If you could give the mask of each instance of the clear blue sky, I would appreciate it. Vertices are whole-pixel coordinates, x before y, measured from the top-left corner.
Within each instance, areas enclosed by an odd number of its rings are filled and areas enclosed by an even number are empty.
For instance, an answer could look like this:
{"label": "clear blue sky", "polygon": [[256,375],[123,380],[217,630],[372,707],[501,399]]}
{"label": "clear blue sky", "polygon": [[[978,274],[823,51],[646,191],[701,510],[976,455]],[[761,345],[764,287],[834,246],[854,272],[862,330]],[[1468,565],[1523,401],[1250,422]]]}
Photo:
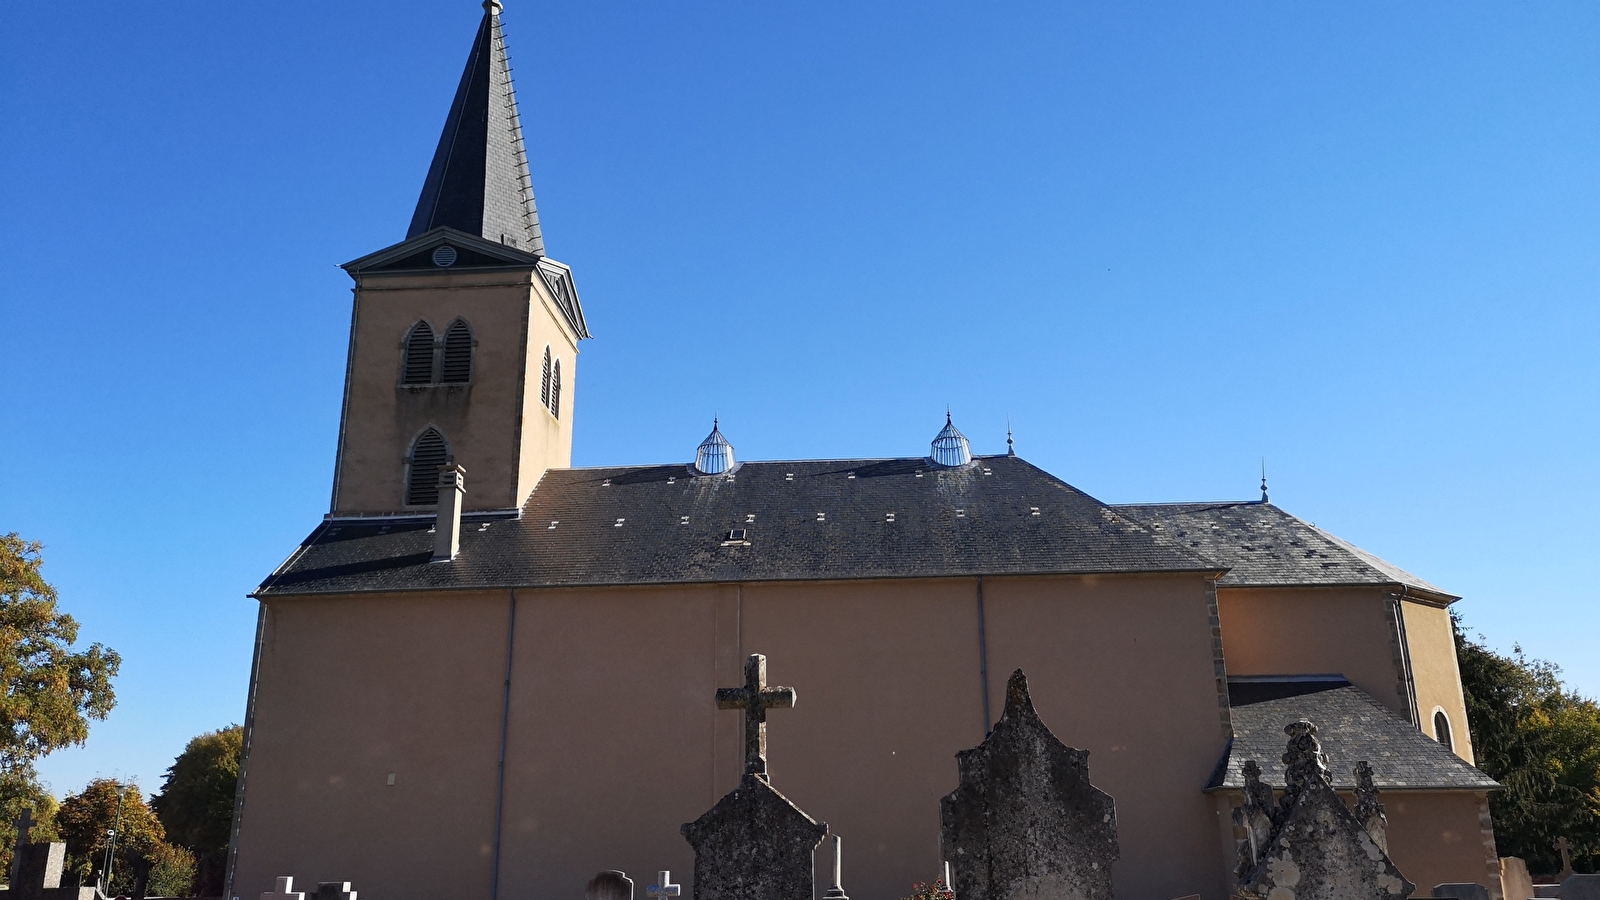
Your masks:
{"label": "clear blue sky", "polygon": [[[577,465],[686,461],[717,412],[742,458],[922,455],[949,405],[979,452],[1001,452],[1009,415],[1021,455],[1105,501],[1253,498],[1262,456],[1279,505],[1466,598],[1457,607],[1493,644],[1557,661],[1581,690],[1600,695],[1595,576],[1600,184],[1600,8],[1593,4],[539,3],[509,0],[505,18],[549,252],[573,266],[595,339],[584,345],[576,386]],[[83,634],[124,654],[118,708],[81,749],[58,753],[40,767],[58,793],[100,774],[134,776],[151,788],[189,736],[242,719],[255,613],[248,593],[320,519],[328,502],[349,322],[349,279],[334,266],[402,238],[481,10],[475,2],[83,3],[9,5],[0,38],[0,310],[8,327],[0,528],[46,542],[46,570]]]}

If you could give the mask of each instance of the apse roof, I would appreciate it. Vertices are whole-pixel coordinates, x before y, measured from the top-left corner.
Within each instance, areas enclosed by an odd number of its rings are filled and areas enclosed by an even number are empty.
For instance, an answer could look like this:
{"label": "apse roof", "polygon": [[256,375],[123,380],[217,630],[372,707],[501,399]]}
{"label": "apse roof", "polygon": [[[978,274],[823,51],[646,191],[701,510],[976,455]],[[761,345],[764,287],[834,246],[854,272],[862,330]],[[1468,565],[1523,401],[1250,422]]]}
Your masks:
{"label": "apse roof", "polygon": [[1356,785],[1352,770],[1359,761],[1369,761],[1380,790],[1496,790],[1501,785],[1338,675],[1230,678],[1228,687],[1234,736],[1206,790],[1237,789],[1243,787],[1243,763],[1254,759],[1262,769],[1262,781],[1278,789],[1284,788],[1285,726],[1303,718],[1315,723],[1335,789],[1350,790]]}
{"label": "apse roof", "polygon": [[431,563],[433,517],[326,520],[257,592],[261,595],[524,586],[601,585],[1020,574],[1076,574],[1136,572],[1218,572],[1218,565],[1017,457],[990,456],[959,469],[941,468],[925,458],[769,462],[745,462],[723,475],[700,475],[690,464],[549,470],[518,515],[463,517],[460,555],[451,562]]}
{"label": "apse roof", "polygon": [[1220,586],[1400,585],[1430,594],[1442,602],[1459,598],[1412,574],[1298,518],[1267,502],[1120,504],[1113,508],[1146,524],[1149,528],[1230,570],[1219,582]]}

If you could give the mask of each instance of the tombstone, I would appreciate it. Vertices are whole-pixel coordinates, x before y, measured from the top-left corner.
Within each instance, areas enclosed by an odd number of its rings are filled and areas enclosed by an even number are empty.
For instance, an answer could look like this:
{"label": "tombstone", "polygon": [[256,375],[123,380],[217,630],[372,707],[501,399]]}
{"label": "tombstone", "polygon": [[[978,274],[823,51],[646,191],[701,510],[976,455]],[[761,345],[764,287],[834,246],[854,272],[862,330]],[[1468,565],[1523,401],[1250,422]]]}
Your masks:
{"label": "tombstone", "polygon": [[647,896],[653,900],[669,900],[681,896],[681,886],[672,882],[670,870],[659,870],[656,882],[647,887]]}
{"label": "tombstone", "polygon": [[823,900],[849,900],[848,896],[842,887],[842,842],[839,835],[833,835],[832,846],[832,872],[831,885],[823,896]]}
{"label": "tombstone", "polygon": [[633,900],[633,882],[621,870],[607,870],[596,874],[586,885],[586,900]]}
{"label": "tombstone", "polygon": [[20,849],[28,843],[32,827],[36,824],[32,816],[33,811],[31,807],[23,810],[14,824],[16,835],[13,850],[13,860],[9,870],[8,883],[12,884],[16,883],[17,877],[16,872]]}
{"label": "tombstone", "polygon": [[1286,786],[1282,798],[1274,806],[1270,787],[1261,782],[1259,766],[1250,760],[1245,765],[1244,803],[1234,812],[1234,822],[1246,832],[1239,846],[1240,863],[1235,894],[1244,900],[1329,900],[1403,900],[1415,890],[1394,865],[1385,850],[1384,819],[1369,765],[1357,765],[1357,806],[1353,812],[1334,791],[1313,723],[1302,720],[1284,728],[1290,742],[1284,755]]}
{"label": "tombstone", "polygon": [[1490,894],[1484,886],[1476,883],[1444,883],[1435,886],[1431,893],[1431,898],[1453,898],[1453,900],[1490,900]]}
{"label": "tombstone", "polygon": [[149,858],[142,853],[136,852],[131,857],[130,863],[133,879],[133,884],[130,894],[130,900],[145,900],[147,895],[149,876],[152,869],[152,864]]}
{"label": "tombstone", "polygon": [[716,702],[719,709],[743,709],[745,716],[745,769],[739,785],[693,823],[683,824],[681,832],[695,851],[694,900],[814,900],[813,853],[827,832],[827,826],[811,818],[771,786],[766,764],[766,709],[793,707],[796,694],[791,687],[767,687],[765,656],[753,653],[746,662],[744,687],[717,689]]}
{"label": "tombstone", "polygon": [[13,870],[15,876],[8,893],[9,900],[41,900],[45,891],[60,888],[65,860],[65,844],[61,842],[27,843],[18,848]]}
{"label": "tombstone", "polygon": [[293,876],[277,876],[274,891],[264,892],[260,895],[260,900],[305,900],[305,892],[293,892]]}
{"label": "tombstone", "polygon": [[1575,874],[1571,862],[1571,845],[1565,836],[1561,836],[1551,845],[1558,850],[1561,860],[1562,868],[1556,880],[1564,884],[1566,880]]}
{"label": "tombstone", "polygon": [[313,896],[317,900],[357,900],[357,892],[351,889],[351,882],[321,882]]}
{"label": "tombstone", "polygon": [[960,900],[1113,900],[1111,864],[1120,856],[1113,798],[1091,785],[1086,752],[1066,746],[1053,735],[1034,710],[1023,671],[1019,669],[1008,680],[1005,711],[982,745],[957,753],[959,787],[941,800],[941,837],[943,857],[953,864],[954,885],[948,885]]}
{"label": "tombstone", "polygon": [[1534,886],[1523,859],[1515,857],[1500,857],[1502,893],[1504,900],[1533,900],[1536,895]]}
{"label": "tombstone", "polygon": [[1559,894],[1559,900],[1600,900],[1600,874],[1574,874],[1562,882]]}

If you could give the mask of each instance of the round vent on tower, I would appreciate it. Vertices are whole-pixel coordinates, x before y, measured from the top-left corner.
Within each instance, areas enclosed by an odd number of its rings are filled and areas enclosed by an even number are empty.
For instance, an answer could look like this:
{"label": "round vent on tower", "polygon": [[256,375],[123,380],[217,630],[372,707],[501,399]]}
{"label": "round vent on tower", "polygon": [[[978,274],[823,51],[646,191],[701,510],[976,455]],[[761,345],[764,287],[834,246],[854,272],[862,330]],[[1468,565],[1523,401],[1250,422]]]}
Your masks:
{"label": "round vent on tower", "polygon": [[713,475],[725,473],[735,466],[734,449],[720,431],[715,417],[713,430],[699,446],[696,453],[695,468],[702,474]]}
{"label": "round vent on tower", "polygon": [[953,424],[947,411],[947,423],[932,442],[932,459],[936,464],[946,467],[957,467],[966,465],[972,460],[969,442]]}
{"label": "round vent on tower", "polygon": [[439,267],[448,267],[453,265],[457,260],[458,254],[456,248],[449,245],[441,245],[432,252],[432,260],[435,265]]}

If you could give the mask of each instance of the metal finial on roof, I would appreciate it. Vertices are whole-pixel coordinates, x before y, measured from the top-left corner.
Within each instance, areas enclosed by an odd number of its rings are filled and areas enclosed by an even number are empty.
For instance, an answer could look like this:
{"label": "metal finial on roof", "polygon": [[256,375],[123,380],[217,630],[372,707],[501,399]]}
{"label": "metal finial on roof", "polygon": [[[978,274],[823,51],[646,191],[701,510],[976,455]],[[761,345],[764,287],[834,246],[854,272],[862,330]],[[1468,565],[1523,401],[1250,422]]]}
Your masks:
{"label": "metal finial on roof", "polygon": [[953,424],[949,410],[947,408],[947,423],[932,442],[932,459],[938,465],[946,467],[956,467],[968,464],[972,460],[969,442]]}
{"label": "metal finial on roof", "polygon": [[482,5],[487,14],[494,15],[498,15],[503,9],[503,3],[499,0],[484,0]]}
{"label": "metal finial on roof", "polygon": [[1007,457],[1015,457],[1014,440],[1010,421],[1008,416],[1007,423]]}
{"label": "metal finial on roof", "polygon": [[734,448],[720,432],[718,419],[714,417],[713,430],[697,449],[694,466],[700,473],[710,475],[722,474],[730,470],[735,464]]}
{"label": "metal finial on roof", "polygon": [[1264,457],[1261,462],[1261,503],[1269,503],[1267,475],[1266,477]]}

